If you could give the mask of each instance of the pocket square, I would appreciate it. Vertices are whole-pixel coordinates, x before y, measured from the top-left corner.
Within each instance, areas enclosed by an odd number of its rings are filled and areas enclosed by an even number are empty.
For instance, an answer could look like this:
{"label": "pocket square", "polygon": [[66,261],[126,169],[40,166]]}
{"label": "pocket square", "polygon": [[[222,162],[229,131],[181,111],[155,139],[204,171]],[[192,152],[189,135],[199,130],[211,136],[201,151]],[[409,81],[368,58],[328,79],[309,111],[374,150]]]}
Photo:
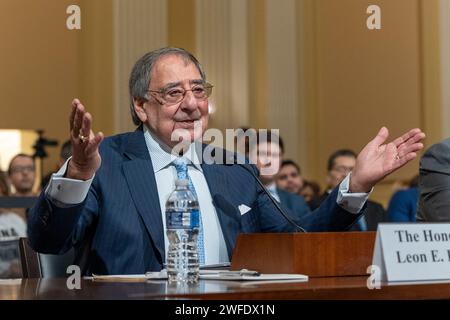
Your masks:
{"label": "pocket square", "polygon": [[238,206],[238,208],[242,216],[243,215],[247,213],[247,212],[251,210],[252,209],[244,204],[242,204]]}

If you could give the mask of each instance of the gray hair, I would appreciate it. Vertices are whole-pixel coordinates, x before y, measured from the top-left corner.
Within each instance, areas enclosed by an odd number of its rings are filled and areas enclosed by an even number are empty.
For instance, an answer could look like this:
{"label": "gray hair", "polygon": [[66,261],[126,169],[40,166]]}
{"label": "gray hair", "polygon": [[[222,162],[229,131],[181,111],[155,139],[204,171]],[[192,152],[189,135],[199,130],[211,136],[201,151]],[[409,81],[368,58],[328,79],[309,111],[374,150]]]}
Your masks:
{"label": "gray hair", "polygon": [[133,99],[143,100],[147,100],[147,94],[151,79],[152,70],[157,61],[164,56],[175,55],[182,57],[186,62],[190,62],[194,64],[198,70],[203,81],[206,81],[206,76],[199,62],[191,53],[184,49],[173,47],[167,47],[159,49],[147,53],[136,62],[131,72],[129,80],[130,110],[133,122],[137,126],[141,124],[141,122],[134,109],[134,104]]}

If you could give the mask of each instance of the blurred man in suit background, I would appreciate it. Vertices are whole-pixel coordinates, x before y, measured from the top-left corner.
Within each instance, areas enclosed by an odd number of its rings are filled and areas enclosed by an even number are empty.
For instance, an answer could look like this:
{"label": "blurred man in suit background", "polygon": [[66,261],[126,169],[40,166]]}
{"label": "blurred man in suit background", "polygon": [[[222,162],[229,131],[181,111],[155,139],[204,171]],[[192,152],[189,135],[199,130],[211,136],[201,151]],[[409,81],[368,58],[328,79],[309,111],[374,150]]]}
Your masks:
{"label": "blurred man in suit background", "polygon": [[301,171],[299,165],[294,162],[295,161],[289,160],[283,160],[279,171],[276,179],[277,187],[279,188],[295,194],[300,194],[300,190],[303,188],[304,181],[301,175]]}
{"label": "blurred man in suit background", "polygon": [[320,206],[321,198],[321,190],[320,186],[317,182],[310,180],[304,180],[304,184],[302,190],[301,188],[300,193],[304,198],[311,210],[313,210]]}
{"label": "blurred man in suit background", "polygon": [[[11,160],[9,164],[8,171],[8,176],[11,186],[13,190],[10,192],[10,196],[19,197],[32,197],[36,196],[36,192],[33,189],[35,183],[36,175],[36,167],[34,158],[32,156],[25,154],[21,153],[14,156]],[[15,212],[23,219],[27,220],[27,209],[23,208],[11,208],[10,210]]]}
{"label": "blurred man in suit background", "polygon": [[24,154],[18,154],[12,158],[9,165],[8,172],[9,179],[14,189],[12,195],[17,196],[34,196],[33,190],[34,182],[35,184],[36,172],[35,162],[32,156]]}
{"label": "blurred man in suit background", "polygon": [[[284,190],[278,187],[276,182],[276,178],[279,174],[280,166],[283,158],[284,150],[284,145],[281,137],[269,130],[268,129],[267,135],[261,134],[257,135],[257,140],[256,145],[250,147],[250,160],[255,163],[260,172],[260,179],[271,194],[281,205],[284,210],[289,213],[292,218],[298,223],[300,222],[300,218],[306,214],[310,213],[310,209],[303,198],[297,194]],[[272,169],[270,173],[262,173],[264,168],[270,168]]]}
{"label": "blurred man in suit background", "polygon": [[418,199],[419,199],[419,191],[418,184],[419,176],[417,175],[409,181],[409,182],[406,188],[396,191],[391,198],[389,202],[387,213],[387,221],[392,222],[415,222],[416,220]]}
{"label": "blurred man in suit background", "polygon": [[[339,149],[330,155],[327,166],[327,190],[322,195],[320,201],[323,201],[328,195],[330,191],[334,188],[354,169],[356,162],[356,154],[354,151],[346,149]],[[376,231],[378,223],[381,222],[386,221],[386,213],[382,205],[374,201],[368,200],[367,203],[367,208],[364,215],[359,219],[352,229],[354,231]]]}

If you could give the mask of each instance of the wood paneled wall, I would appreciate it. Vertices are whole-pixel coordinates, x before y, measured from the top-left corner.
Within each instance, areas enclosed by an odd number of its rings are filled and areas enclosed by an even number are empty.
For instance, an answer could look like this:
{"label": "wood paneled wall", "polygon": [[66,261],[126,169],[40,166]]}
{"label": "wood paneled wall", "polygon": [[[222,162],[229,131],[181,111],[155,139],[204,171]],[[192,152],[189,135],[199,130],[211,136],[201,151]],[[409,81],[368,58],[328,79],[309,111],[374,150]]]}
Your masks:
{"label": "wood paneled wall", "polygon": [[[384,124],[394,137],[409,128],[419,126],[428,133],[427,146],[441,139],[450,122],[442,117],[450,113],[441,104],[449,100],[442,83],[448,80],[441,72],[448,69],[448,63],[441,64],[442,57],[448,50],[448,43],[441,48],[441,40],[446,29],[438,22],[446,17],[442,0],[288,0],[284,1],[264,0],[135,0],[131,1],[117,0],[1,0],[0,5],[0,39],[2,46],[0,53],[0,128],[27,129],[45,128],[47,136],[62,140],[66,139],[69,104],[73,97],[81,97],[94,116],[94,128],[109,134],[133,129],[128,110],[127,84],[129,72],[135,60],[147,51],[166,45],[185,47],[198,56],[215,87],[212,99],[217,111],[211,117],[212,126],[222,129],[243,126],[279,128],[285,140],[288,157],[298,161],[307,177],[324,182],[326,157],[335,149],[345,147],[359,151]],[[382,183],[373,196],[386,204],[393,180],[408,178],[417,172],[417,160]],[[66,8],[70,4],[80,4],[82,12],[82,30],[70,31],[65,28]],[[366,8],[371,4],[379,5],[382,13],[382,30],[366,29]],[[51,149],[45,170],[53,168],[59,150]]]}

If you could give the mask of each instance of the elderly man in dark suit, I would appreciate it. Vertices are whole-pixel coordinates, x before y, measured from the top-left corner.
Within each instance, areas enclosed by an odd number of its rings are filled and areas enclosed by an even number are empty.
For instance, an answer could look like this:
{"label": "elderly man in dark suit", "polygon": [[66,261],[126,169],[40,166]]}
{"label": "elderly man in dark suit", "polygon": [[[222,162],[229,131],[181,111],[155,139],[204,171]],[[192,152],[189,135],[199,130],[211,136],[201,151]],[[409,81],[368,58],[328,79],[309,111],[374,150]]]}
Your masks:
{"label": "elderly man in dark suit", "polygon": [[419,193],[419,199],[417,211],[417,221],[441,222],[446,221],[450,221],[450,138],[449,138],[431,146],[424,154],[420,162]]}
{"label": "elderly man in dark suit", "polygon": [[[137,128],[134,132],[121,134],[104,139],[102,132],[95,134],[91,129],[92,117],[78,99],[73,100],[70,121],[70,135],[74,154],[51,180],[29,215],[29,242],[34,249],[46,253],[63,253],[74,247],[78,257],[75,262],[82,265],[84,274],[141,274],[147,271],[158,271],[163,268],[168,244],[165,233],[165,203],[180,169],[190,179],[198,197],[202,230],[204,265],[229,261],[238,234],[244,232],[290,232],[294,230],[278,213],[266,194],[259,188],[252,175],[241,164],[225,165],[199,160],[201,151],[207,149],[198,142],[208,126],[208,98],[212,90],[200,65],[194,56],[185,50],[176,48],[163,48],[144,55],[134,66],[130,78],[131,113]],[[415,157],[425,135],[418,129],[414,129],[388,144],[384,144],[388,136],[387,128],[382,128],[375,138],[361,151],[353,171],[316,211],[301,218],[300,222],[305,229],[319,231],[348,229],[358,218],[362,211],[368,193],[377,182]]]}

